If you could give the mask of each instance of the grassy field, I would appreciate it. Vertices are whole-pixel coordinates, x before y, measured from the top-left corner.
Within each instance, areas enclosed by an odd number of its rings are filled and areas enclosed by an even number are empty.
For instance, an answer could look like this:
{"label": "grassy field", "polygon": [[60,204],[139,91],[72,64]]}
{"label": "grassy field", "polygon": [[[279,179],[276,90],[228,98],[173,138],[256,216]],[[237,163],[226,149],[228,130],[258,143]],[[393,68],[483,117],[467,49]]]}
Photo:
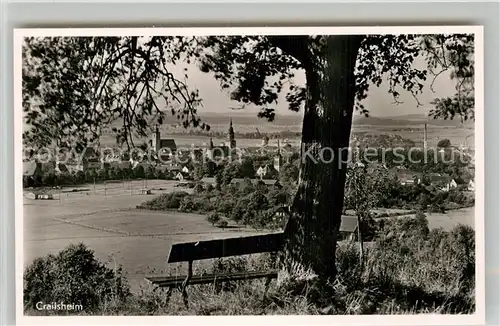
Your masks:
{"label": "grassy field", "polygon": [[[132,289],[138,291],[145,275],[174,269],[178,266],[167,266],[166,260],[172,243],[224,237],[229,237],[258,232],[246,229],[221,229],[213,227],[205,221],[205,216],[201,215],[172,212],[154,212],[135,209],[135,206],[161,191],[153,191],[153,195],[143,195],[137,194],[143,185],[141,181],[132,181],[132,195],[130,195],[130,183],[109,185],[105,195],[104,184],[98,184],[94,194],[93,185],[83,185],[82,188],[92,189],[90,192],[76,193],[63,193],[60,201],[56,190],[56,200],[33,200],[25,199],[24,206],[24,262],[25,266],[36,258],[51,253],[56,253],[71,244],[82,242],[94,250],[98,259],[123,265],[131,284]],[[165,188],[163,192],[181,188],[174,188],[175,181],[151,180],[147,182],[149,188]]]}

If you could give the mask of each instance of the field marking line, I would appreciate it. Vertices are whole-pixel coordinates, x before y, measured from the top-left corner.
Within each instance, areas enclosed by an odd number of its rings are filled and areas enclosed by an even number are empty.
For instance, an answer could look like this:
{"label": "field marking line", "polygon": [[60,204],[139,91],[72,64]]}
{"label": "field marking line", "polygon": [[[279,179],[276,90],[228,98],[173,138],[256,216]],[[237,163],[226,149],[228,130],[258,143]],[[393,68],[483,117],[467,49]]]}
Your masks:
{"label": "field marking line", "polygon": [[[130,232],[118,229],[108,228],[104,227],[100,227],[80,222],[67,220],[63,218],[57,217],[53,217],[53,219],[59,222],[74,225],[91,229],[110,233],[119,234],[126,236],[133,237],[144,237],[155,238],[165,240],[171,240],[171,236],[194,235],[217,234],[228,233],[224,231],[208,232],[186,232],[170,233],[156,234],[136,232]],[[247,231],[243,230],[233,231],[235,233],[259,233],[257,232],[253,232],[250,230]]]}

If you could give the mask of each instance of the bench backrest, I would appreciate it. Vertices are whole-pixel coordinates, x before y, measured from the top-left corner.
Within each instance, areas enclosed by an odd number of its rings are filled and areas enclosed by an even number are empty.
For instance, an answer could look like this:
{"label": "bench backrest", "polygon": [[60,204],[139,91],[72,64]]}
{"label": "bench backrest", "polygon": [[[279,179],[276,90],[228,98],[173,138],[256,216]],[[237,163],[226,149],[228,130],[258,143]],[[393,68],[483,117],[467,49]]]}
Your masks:
{"label": "bench backrest", "polygon": [[226,257],[269,252],[276,252],[282,250],[284,243],[284,237],[283,232],[260,235],[222,239],[185,243],[173,244],[171,248],[168,260],[169,263],[191,261],[206,259]]}
{"label": "bench backrest", "polygon": [[[170,250],[168,259],[168,263],[183,262],[191,262],[197,260],[209,259],[260,253],[273,252],[281,251],[284,246],[284,235],[289,225],[290,218],[288,218],[282,232],[251,236],[227,238],[194,242],[173,244]],[[289,210],[287,207],[287,214]]]}

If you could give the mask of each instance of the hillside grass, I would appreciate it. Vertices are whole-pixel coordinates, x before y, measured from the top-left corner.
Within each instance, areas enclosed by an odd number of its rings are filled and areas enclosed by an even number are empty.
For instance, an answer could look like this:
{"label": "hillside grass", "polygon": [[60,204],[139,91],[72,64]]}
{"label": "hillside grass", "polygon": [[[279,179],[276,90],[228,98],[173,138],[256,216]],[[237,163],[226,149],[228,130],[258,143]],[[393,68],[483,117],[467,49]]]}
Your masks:
{"label": "hillside grass", "polygon": [[[119,270],[96,268],[99,264],[91,261],[88,252],[81,247],[77,251],[85,257],[86,264],[103,272],[96,276],[84,274],[88,280],[100,279],[104,285],[99,288],[99,293],[93,295],[93,307],[77,314],[82,315],[253,315],[356,314],[407,314],[428,313],[451,314],[472,314],[475,309],[475,281],[474,232],[470,227],[459,225],[449,232],[439,229],[429,231],[426,220],[415,218],[395,220],[385,224],[377,238],[374,246],[367,248],[363,264],[359,263],[358,247],[356,243],[339,245],[336,258],[338,273],[334,283],[319,287],[313,277],[304,282],[311,274],[299,269],[293,272],[280,272],[278,280],[271,283],[268,293],[264,294],[264,280],[246,281],[192,286],[188,286],[189,306],[185,307],[180,293],[174,290],[168,303],[166,291],[149,286],[144,286],[138,294],[128,291],[126,279]],[[24,312],[28,315],[67,314],[63,312],[38,311],[32,307],[40,299],[56,301],[66,298],[74,301],[89,300],[89,292],[75,291],[69,284],[77,284],[79,290],[84,283],[80,277],[61,271],[61,267],[66,267],[72,262],[72,268],[81,269],[78,258],[67,251],[56,258],[52,257],[38,260],[36,267],[30,266],[25,273]],[[208,272],[219,272],[266,269],[277,264],[271,255],[264,254],[215,260]],[[43,292],[36,286],[43,278]],[[78,298],[74,293],[81,293],[86,297]]]}

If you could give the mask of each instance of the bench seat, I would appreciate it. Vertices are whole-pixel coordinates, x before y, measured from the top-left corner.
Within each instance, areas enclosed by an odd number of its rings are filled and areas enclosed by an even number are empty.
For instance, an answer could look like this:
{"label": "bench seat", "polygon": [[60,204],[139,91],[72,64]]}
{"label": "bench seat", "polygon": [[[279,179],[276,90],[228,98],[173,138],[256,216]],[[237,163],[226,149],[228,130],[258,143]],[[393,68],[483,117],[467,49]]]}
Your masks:
{"label": "bench seat", "polygon": [[[277,270],[272,270],[270,271],[249,271],[231,273],[219,274],[207,274],[193,275],[189,280],[189,284],[193,285],[196,284],[206,284],[213,283],[217,281],[225,282],[226,281],[231,281],[248,280],[262,278],[277,278],[278,272]],[[160,287],[171,287],[182,286],[183,282],[186,280],[187,276],[151,276],[146,278],[149,282]]]}

